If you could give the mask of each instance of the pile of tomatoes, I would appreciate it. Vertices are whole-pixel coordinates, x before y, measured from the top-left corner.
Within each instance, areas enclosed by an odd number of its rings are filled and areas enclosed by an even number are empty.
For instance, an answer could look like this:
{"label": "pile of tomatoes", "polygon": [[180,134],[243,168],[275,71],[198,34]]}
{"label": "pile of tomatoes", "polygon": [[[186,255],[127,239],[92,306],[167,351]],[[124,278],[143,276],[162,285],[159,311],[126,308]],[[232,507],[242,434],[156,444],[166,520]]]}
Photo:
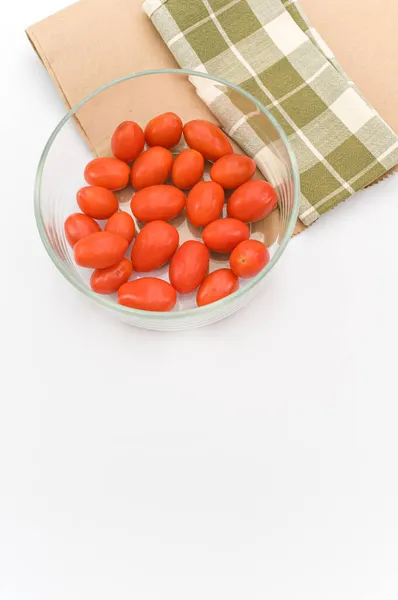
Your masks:
{"label": "pile of tomatoes", "polygon": [[[177,294],[190,294],[197,290],[197,306],[203,306],[224,298],[239,288],[239,278],[253,277],[263,269],[270,259],[268,249],[263,243],[250,239],[249,224],[265,217],[277,206],[277,192],[268,182],[252,179],[257,166],[251,158],[234,153],[228,138],[217,125],[201,120],[190,121],[185,126],[175,113],[166,113],[151,120],[144,131],[136,122],[123,122],[112,135],[112,150],[114,157],[96,158],[87,165],[84,176],[88,185],[77,192],[77,204],[82,212],[70,215],[65,222],[65,234],[74,251],[74,259],[79,266],[94,269],[90,282],[92,289],[99,294],[118,294],[118,303],[131,308],[152,311],[171,311],[176,304]],[[188,241],[179,246],[179,232],[169,221],[179,216],[185,210],[188,221],[194,226],[202,228],[202,241]],[[127,212],[119,211],[119,202],[114,192],[125,188],[130,184],[136,189],[131,201],[131,213],[144,225],[137,235],[134,219]],[[223,268],[208,274],[210,253],[230,253],[230,269]],[[134,272],[148,274],[169,262],[169,281],[147,276],[129,281]],[[174,160],[170,149],[178,145],[183,135],[189,148],[181,152]],[[202,181],[206,160],[213,163],[210,172],[211,181]],[[227,201],[227,218],[222,218],[226,190],[235,190]],[[135,237],[128,259],[124,256]],[[171,174],[173,185],[164,184]],[[98,221],[106,221],[104,229],[100,228]]]}

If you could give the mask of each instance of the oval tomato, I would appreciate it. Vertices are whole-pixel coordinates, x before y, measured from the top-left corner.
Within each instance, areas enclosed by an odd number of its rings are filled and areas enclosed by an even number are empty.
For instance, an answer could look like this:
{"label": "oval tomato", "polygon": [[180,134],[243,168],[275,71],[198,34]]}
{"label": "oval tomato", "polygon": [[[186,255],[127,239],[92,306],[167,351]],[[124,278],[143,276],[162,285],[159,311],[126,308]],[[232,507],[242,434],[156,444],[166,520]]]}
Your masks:
{"label": "oval tomato", "polygon": [[156,220],[162,220],[167,221],[176,217],[182,212],[185,206],[186,200],[185,194],[180,190],[175,187],[166,185],[154,185],[146,188],[136,193],[131,200],[131,209],[135,217],[142,222],[150,222]]}
{"label": "oval tomato", "polygon": [[223,188],[219,184],[214,182],[204,181],[195,185],[190,192],[187,199],[187,219],[195,226],[205,226],[216,219],[221,215],[224,205],[225,196]]}
{"label": "oval tomato", "polygon": [[119,262],[123,257],[128,247],[127,240],[111,232],[103,231],[89,235],[77,242],[74,247],[74,255],[75,261],[79,266],[97,269],[102,269],[110,267]]}
{"label": "oval tomato", "polygon": [[159,115],[152,119],[147,125],[145,129],[145,140],[149,147],[158,146],[166,148],[171,148],[179,143],[182,135],[183,127],[181,119],[174,113],[170,112]]}
{"label": "oval tomato", "polygon": [[78,213],[74,213],[67,218],[64,224],[64,229],[66,238],[70,246],[73,247],[77,242],[93,233],[100,232],[101,230],[100,226],[90,217],[84,214]]}
{"label": "oval tomato", "polygon": [[184,126],[183,131],[185,139],[189,147],[201,153],[206,160],[215,161],[224,156],[233,153],[231,144],[226,134],[217,126],[210,122],[203,120],[194,120],[189,122]]}
{"label": "oval tomato", "polygon": [[91,217],[100,220],[107,219],[117,212],[119,207],[118,199],[116,197],[111,191],[103,187],[95,186],[87,186],[80,189],[77,193],[77,203],[82,212]]}
{"label": "oval tomato", "polygon": [[177,299],[176,292],[172,286],[166,281],[155,278],[142,278],[125,284],[120,287],[118,294],[118,300],[119,304],[130,308],[149,311],[166,312],[170,311],[174,308]]}
{"label": "oval tomato", "polygon": [[234,189],[244,184],[252,178],[256,170],[256,164],[253,159],[243,155],[235,154],[224,156],[215,163],[211,169],[210,174],[212,180],[220,184],[225,189]]}
{"label": "oval tomato", "polygon": [[111,216],[106,225],[105,230],[119,235],[127,240],[130,245],[134,237],[135,233],[135,224],[133,219],[130,214],[123,211],[120,211]]}
{"label": "oval tomato", "polygon": [[148,272],[162,267],[172,257],[178,246],[179,240],[179,235],[177,230],[171,225],[164,221],[153,221],[145,226],[138,234],[132,249],[131,258],[134,270],[138,272]]}
{"label": "oval tomato", "polygon": [[131,182],[136,191],[150,186],[163,184],[169,175],[172,167],[173,157],[170,151],[161,147],[152,147],[139,156],[134,163],[131,172]]}
{"label": "oval tomato", "polygon": [[239,187],[231,196],[228,202],[227,208],[228,216],[235,218],[247,223],[257,221],[262,219],[272,212],[277,205],[278,201],[277,191],[267,182],[262,180],[254,180],[246,183]]}
{"label": "oval tomato", "polygon": [[236,219],[228,218],[223,219],[218,219],[206,226],[202,233],[202,238],[205,244],[210,250],[221,253],[229,253],[240,243],[250,238],[250,228],[244,223]]}
{"label": "oval tomato", "polygon": [[239,281],[235,274],[229,269],[220,269],[208,275],[203,282],[198,291],[197,298],[197,304],[199,307],[207,305],[217,301],[237,291],[239,287]]}
{"label": "oval tomato", "polygon": [[145,139],[143,130],[137,123],[130,121],[125,121],[119,125],[112,136],[111,143],[112,152],[115,157],[127,163],[131,162],[136,159],[139,154],[143,151],[145,144]]}
{"label": "oval tomato", "polygon": [[236,276],[243,278],[248,278],[256,276],[268,263],[270,259],[269,252],[267,248],[262,242],[254,240],[246,240],[248,241],[241,242],[233,251],[230,257],[230,263],[231,269]]}
{"label": "oval tomato", "polygon": [[102,157],[91,160],[86,167],[84,173],[85,179],[89,185],[102,187],[112,191],[120,190],[124,188],[128,185],[130,174],[130,168],[126,163],[116,158],[106,157]]}
{"label": "oval tomato", "polygon": [[180,155],[175,159],[172,170],[172,178],[174,185],[182,189],[191,189],[194,185],[200,181],[203,175],[205,163],[202,155],[195,150],[187,149],[180,153]]}
{"label": "oval tomato", "polygon": [[175,253],[171,261],[169,271],[169,278],[172,285],[180,294],[189,294],[198,288],[207,274],[209,266],[209,251],[203,243],[196,241],[186,241]]}
{"label": "oval tomato", "polygon": [[103,269],[96,269],[91,276],[90,281],[91,288],[97,293],[102,294],[112,294],[118,291],[121,286],[128,281],[133,271],[131,262],[124,257],[120,262],[110,267]]}

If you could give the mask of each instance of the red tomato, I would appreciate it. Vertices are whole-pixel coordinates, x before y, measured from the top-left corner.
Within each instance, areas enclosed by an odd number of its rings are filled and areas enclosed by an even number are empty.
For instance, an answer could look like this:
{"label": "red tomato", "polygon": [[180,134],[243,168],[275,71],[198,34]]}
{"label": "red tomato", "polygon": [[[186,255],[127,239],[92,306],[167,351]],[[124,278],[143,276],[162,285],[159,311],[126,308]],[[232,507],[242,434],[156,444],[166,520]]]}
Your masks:
{"label": "red tomato", "polygon": [[197,304],[199,307],[207,305],[217,301],[237,291],[239,287],[239,281],[235,274],[229,269],[220,269],[215,271],[206,277],[198,291],[197,298]]}
{"label": "red tomato", "polygon": [[118,199],[116,197],[111,191],[103,187],[95,186],[87,186],[80,189],[77,193],[77,203],[82,212],[91,217],[100,220],[107,219],[117,212],[119,207]]}
{"label": "red tomato", "polygon": [[98,186],[106,188],[109,190],[116,191],[124,188],[128,185],[130,173],[130,167],[124,162],[115,158],[107,157],[103,157],[101,158],[97,158],[88,163],[85,169],[84,174],[85,179],[89,185]]}
{"label": "red tomato", "polygon": [[127,121],[120,124],[115,131],[112,137],[111,144],[112,152],[115,157],[127,163],[132,162],[143,151],[145,144],[145,139],[143,129],[136,123],[131,121]]}
{"label": "red tomato", "polygon": [[131,183],[137,191],[150,186],[163,184],[169,175],[172,167],[173,157],[170,151],[161,147],[153,147],[146,151],[137,158],[133,165],[131,173]]}
{"label": "red tomato", "polygon": [[177,230],[171,225],[164,221],[153,221],[145,226],[138,235],[132,249],[131,258],[134,270],[138,272],[148,272],[160,268],[172,257],[178,246],[179,240],[179,235]]}
{"label": "red tomato", "polygon": [[268,264],[270,257],[267,247],[261,242],[254,240],[246,240],[248,241],[241,242],[233,251],[230,257],[230,263],[231,269],[236,276],[243,278],[250,278],[255,276]]}
{"label": "red tomato", "polygon": [[185,139],[189,147],[196,150],[202,154],[204,158],[211,161],[215,161],[224,156],[233,153],[233,149],[227,136],[221,129],[212,123],[204,120],[194,120],[187,123],[184,127],[183,131]]}
{"label": "red tomato", "polygon": [[196,241],[186,241],[175,253],[171,261],[169,271],[169,278],[172,285],[180,294],[188,294],[197,289],[204,279],[208,271],[209,265],[209,251],[203,243]]}
{"label": "red tomato", "polygon": [[223,188],[218,183],[206,181],[207,182],[200,182],[193,187],[188,196],[187,201],[187,219],[195,226],[205,226],[219,217],[223,211],[225,197]]}
{"label": "red tomato", "polygon": [[111,216],[106,225],[105,230],[119,235],[127,240],[130,245],[134,237],[135,233],[135,224],[133,219],[130,214],[123,211],[120,211]]}
{"label": "red tomato", "polygon": [[102,269],[110,267],[121,261],[128,247],[127,240],[111,232],[101,231],[84,238],[75,244],[74,249],[74,255],[75,261],[79,266],[97,269]]}
{"label": "red tomato", "polygon": [[118,300],[119,304],[135,309],[150,311],[167,312],[172,310],[175,306],[177,297],[174,288],[168,282],[155,278],[142,278],[125,284],[120,287],[118,294]]}
{"label": "red tomato", "polygon": [[180,153],[180,155],[175,159],[172,170],[172,178],[174,185],[182,189],[190,189],[201,180],[204,172],[204,167],[205,165],[203,156],[195,150],[187,149]]}
{"label": "red tomato", "polygon": [[99,294],[112,294],[118,291],[118,290],[123,284],[127,282],[131,275],[133,270],[131,262],[124,257],[120,262],[110,267],[103,269],[96,269],[91,276],[90,283],[92,290]]}
{"label": "red tomato", "polygon": [[206,226],[202,233],[202,238],[205,244],[210,250],[221,253],[229,253],[241,242],[249,239],[250,235],[250,228],[244,223],[236,219],[228,218],[223,219],[218,219]]}
{"label": "red tomato", "polygon": [[181,120],[176,114],[169,112],[158,116],[151,120],[147,125],[145,129],[145,141],[149,147],[160,146],[166,148],[171,148],[179,143],[182,135],[183,125]]}
{"label": "red tomato", "polygon": [[73,247],[78,241],[94,233],[102,231],[100,227],[92,218],[80,213],[74,213],[67,218],[64,224],[65,235],[69,244]]}
{"label": "red tomato", "polygon": [[257,221],[262,219],[272,212],[277,205],[278,201],[277,191],[267,182],[262,180],[254,180],[246,183],[239,187],[231,196],[228,202],[227,209],[229,216],[240,220],[247,223]]}
{"label": "red tomato", "polygon": [[237,154],[233,154],[222,157],[215,163],[211,169],[210,174],[212,180],[220,184],[225,189],[234,189],[244,184],[252,178],[256,170],[256,163],[250,158],[246,156]]}
{"label": "red tomato", "polygon": [[154,185],[146,188],[140,191],[136,192],[131,201],[131,209],[135,217],[142,222],[150,222],[156,220],[162,220],[167,221],[176,217],[182,212],[185,206],[186,200],[185,194],[180,190],[172,186],[166,185]]}

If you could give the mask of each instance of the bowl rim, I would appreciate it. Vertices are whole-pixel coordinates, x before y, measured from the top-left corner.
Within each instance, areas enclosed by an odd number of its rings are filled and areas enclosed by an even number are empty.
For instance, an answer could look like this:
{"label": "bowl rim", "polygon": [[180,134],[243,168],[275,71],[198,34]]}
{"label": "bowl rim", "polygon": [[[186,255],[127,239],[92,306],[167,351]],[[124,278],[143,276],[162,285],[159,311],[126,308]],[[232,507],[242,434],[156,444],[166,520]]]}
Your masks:
{"label": "bowl rim", "polygon": [[[287,136],[275,118],[264,105],[248,92],[228,81],[203,72],[186,69],[173,69],[148,70],[134,73],[114,80],[97,88],[67,112],[52,132],[42,152],[36,174],[34,190],[34,209],[36,224],[43,244],[51,260],[64,277],[79,291],[97,304],[106,309],[126,317],[134,315],[140,319],[146,319],[150,318],[173,321],[181,320],[189,316],[211,314],[217,309],[227,306],[239,297],[245,296],[273,269],[285,250],[293,234],[298,217],[300,204],[300,177],[297,161]],[[232,294],[211,304],[177,312],[165,312],[147,311],[129,308],[118,304],[90,290],[84,283],[70,276],[64,261],[54,250],[49,240],[42,217],[40,205],[41,191],[41,181],[46,160],[55,139],[65,124],[69,122],[79,109],[100,93],[118,84],[141,77],[159,74],[173,74],[208,79],[237,91],[255,104],[265,115],[276,129],[286,148],[292,165],[294,190],[293,206],[284,237],[273,257],[263,270],[243,287]]]}

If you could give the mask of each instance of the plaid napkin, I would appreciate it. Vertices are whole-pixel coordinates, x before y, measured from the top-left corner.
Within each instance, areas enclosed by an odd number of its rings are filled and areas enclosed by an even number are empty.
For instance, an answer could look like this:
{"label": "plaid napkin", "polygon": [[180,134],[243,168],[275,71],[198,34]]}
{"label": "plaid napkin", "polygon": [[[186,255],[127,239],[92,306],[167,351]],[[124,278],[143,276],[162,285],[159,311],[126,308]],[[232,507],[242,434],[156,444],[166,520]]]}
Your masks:
{"label": "plaid napkin", "polygon": [[[235,84],[249,92],[271,112],[287,134],[298,161],[301,178],[301,196],[300,219],[307,226],[320,216],[359,190],[373,183],[398,163],[398,138],[361,94],[343,71],[319,34],[312,29],[297,0],[145,0],[143,7],[181,67],[211,73]],[[267,147],[257,115],[244,108],[241,96],[235,93],[210,94],[195,81],[199,93],[224,127],[247,154],[253,157],[265,176]]]}

